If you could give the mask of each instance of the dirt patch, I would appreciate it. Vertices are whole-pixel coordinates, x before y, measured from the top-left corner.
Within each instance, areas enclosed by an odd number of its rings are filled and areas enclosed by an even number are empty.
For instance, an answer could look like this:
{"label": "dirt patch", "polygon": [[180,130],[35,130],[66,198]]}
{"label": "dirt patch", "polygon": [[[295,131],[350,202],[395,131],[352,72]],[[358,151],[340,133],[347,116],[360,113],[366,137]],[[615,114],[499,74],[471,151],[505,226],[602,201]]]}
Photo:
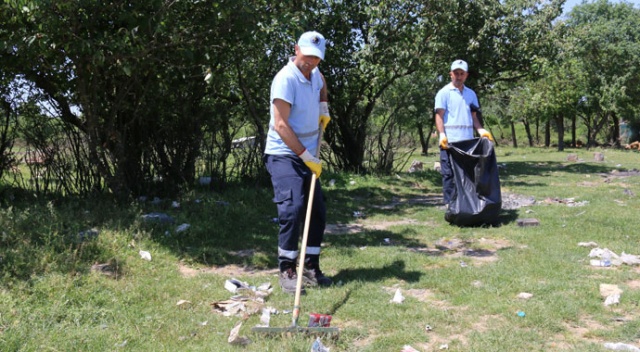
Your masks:
{"label": "dirt patch", "polygon": [[442,194],[436,194],[433,193],[420,196],[405,199],[398,197],[393,197],[390,203],[379,205],[371,205],[372,208],[387,210],[395,209],[396,207],[406,205],[419,205],[438,206],[442,206],[443,204]]}
{"label": "dirt patch", "polygon": [[390,221],[374,222],[364,221],[360,223],[352,224],[327,224],[325,230],[325,235],[342,235],[355,234],[367,231],[381,231],[393,226],[411,225],[418,226],[433,226],[434,222],[421,222],[411,219],[403,219],[405,220]]}
{"label": "dirt patch", "polygon": [[255,276],[269,276],[278,274],[278,269],[261,270],[259,269],[232,264],[224,266],[215,266],[195,269],[187,266],[181,263],[178,266],[179,273],[185,277],[194,277],[203,274],[211,274],[226,277]]}
{"label": "dirt patch", "polygon": [[535,198],[532,196],[528,196],[511,193],[502,193],[501,198],[502,196],[502,209],[509,210],[513,210],[518,209],[522,207],[531,206],[536,204]]}
{"label": "dirt patch", "polygon": [[[428,302],[430,306],[436,307],[443,310],[466,310],[466,307],[462,307],[452,306],[449,302],[435,299],[435,294],[431,291],[427,289],[404,289],[400,288],[400,291],[404,297],[411,297],[421,302]],[[389,295],[390,299],[395,295],[395,293],[399,287],[396,286],[392,287],[382,287]]]}
{"label": "dirt patch", "polygon": [[446,239],[442,238],[435,242],[433,248],[427,247],[415,247],[407,248],[407,251],[433,256],[441,256],[447,258],[456,258],[461,260],[461,265],[467,265],[466,261],[470,261],[471,265],[477,266],[494,262],[498,260],[496,253],[499,250],[513,247],[510,241],[503,239],[487,239],[483,238],[476,240],[463,240],[455,238]]}
{"label": "dirt patch", "polygon": [[604,326],[600,323],[594,320],[589,317],[584,317],[580,319],[580,323],[579,325],[573,322],[568,322],[564,324],[566,329],[571,335],[577,338],[598,343],[603,341],[600,339],[594,338],[591,332],[601,330],[608,330],[608,328]]}
{"label": "dirt patch", "polygon": [[640,280],[630,280],[626,282],[625,283],[629,289],[634,290],[640,290]]}
{"label": "dirt patch", "polygon": [[591,188],[593,187],[597,187],[601,185],[601,183],[594,182],[590,182],[584,181],[586,182],[581,182],[577,183],[577,186],[583,187],[587,187]]}

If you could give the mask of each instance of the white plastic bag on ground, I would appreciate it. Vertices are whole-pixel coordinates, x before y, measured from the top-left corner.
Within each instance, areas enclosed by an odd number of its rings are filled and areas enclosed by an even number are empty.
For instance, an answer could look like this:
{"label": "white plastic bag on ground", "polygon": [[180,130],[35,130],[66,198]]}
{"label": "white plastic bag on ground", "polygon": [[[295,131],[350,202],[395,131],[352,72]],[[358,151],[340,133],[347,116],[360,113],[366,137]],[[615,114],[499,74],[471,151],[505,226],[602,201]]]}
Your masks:
{"label": "white plastic bag on ground", "polygon": [[631,351],[640,352],[640,348],[637,347],[632,345],[621,343],[616,343],[606,342],[608,343],[604,343],[604,347],[611,350],[620,351]]}

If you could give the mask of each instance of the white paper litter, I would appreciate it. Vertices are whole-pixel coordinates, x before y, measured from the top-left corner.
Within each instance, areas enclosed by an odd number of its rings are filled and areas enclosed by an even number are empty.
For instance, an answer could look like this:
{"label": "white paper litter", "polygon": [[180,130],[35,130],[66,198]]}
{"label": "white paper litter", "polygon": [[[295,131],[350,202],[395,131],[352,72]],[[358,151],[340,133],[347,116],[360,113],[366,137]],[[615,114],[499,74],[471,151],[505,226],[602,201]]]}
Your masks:
{"label": "white paper litter", "polygon": [[620,258],[620,259],[624,264],[631,265],[639,265],[640,263],[640,257],[622,252]]}
{"label": "white paper litter", "polygon": [[180,300],[175,304],[178,306],[186,305],[191,304],[191,302],[187,300]]}
{"label": "white paper litter", "polygon": [[147,251],[140,250],[139,253],[140,257],[145,260],[150,261],[151,261],[151,254]]}
{"label": "white paper litter", "polygon": [[393,298],[390,301],[390,303],[401,304],[405,299],[405,298],[402,294],[400,289],[398,288],[395,293]]}
{"label": "white paper litter", "polygon": [[247,345],[252,342],[251,341],[251,340],[245,337],[241,336],[239,336],[239,332],[242,325],[242,321],[236,324],[236,325],[231,331],[227,342],[233,345]]}
{"label": "white paper litter", "polygon": [[611,306],[609,305],[619,304],[620,296],[620,294],[613,294],[608,296],[607,296],[604,303],[605,306]]}
{"label": "white paper litter", "polygon": [[621,351],[625,351],[640,352],[640,348],[637,347],[632,345],[621,343],[616,343],[606,342],[608,343],[604,343],[604,347],[611,350]]}
{"label": "white paper litter", "polygon": [[175,231],[176,233],[180,233],[185,231],[189,229],[191,225],[187,223],[183,223],[177,227]]}
{"label": "white paper litter", "polygon": [[269,327],[270,323],[270,321],[271,309],[267,308],[263,308],[262,310],[262,314],[261,314],[259,327]]}
{"label": "white paper litter", "polygon": [[417,350],[416,349],[409,345],[405,345],[401,351],[402,352],[421,352]]}
{"label": "white paper litter", "polygon": [[529,299],[533,297],[533,294],[525,292],[522,292],[517,295],[517,298],[524,299]]}
{"label": "white paper litter", "polygon": [[599,245],[595,242],[591,241],[592,242],[580,242],[579,241],[578,246],[583,247],[596,247]]}

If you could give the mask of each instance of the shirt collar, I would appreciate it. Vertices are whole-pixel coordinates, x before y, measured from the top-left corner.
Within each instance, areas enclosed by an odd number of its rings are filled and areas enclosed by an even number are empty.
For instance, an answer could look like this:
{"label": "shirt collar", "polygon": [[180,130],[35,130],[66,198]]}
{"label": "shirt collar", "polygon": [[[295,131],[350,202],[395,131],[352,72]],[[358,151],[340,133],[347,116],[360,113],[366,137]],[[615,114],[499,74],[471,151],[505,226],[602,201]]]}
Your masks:
{"label": "shirt collar", "polygon": [[310,82],[302,73],[294,63],[294,61],[295,57],[291,57],[287,65],[297,78],[302,82],[306,82],[306,83]]}
{"label": "shirt collar", "polygon": [[[453,82],[450,82],[448,85],[450,90],[456,90],[460,91],[453,85]],[[464,86],[463,84],[463,90],[462,90],[463,92],[466,88],[465,84]]]}

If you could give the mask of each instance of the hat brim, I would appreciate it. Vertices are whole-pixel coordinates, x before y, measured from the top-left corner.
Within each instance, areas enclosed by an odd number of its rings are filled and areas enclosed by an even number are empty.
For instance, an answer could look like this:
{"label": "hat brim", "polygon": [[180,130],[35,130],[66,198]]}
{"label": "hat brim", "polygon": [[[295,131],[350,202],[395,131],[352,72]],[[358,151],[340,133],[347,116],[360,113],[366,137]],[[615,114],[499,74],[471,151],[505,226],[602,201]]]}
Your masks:
{"label": "hat brim", "polygon": [[303,55],[308,56],[314,56],[319,58],[324,61],[324,53],[319,49],[315,47],[304,47],[300,46],[300,51]]}

